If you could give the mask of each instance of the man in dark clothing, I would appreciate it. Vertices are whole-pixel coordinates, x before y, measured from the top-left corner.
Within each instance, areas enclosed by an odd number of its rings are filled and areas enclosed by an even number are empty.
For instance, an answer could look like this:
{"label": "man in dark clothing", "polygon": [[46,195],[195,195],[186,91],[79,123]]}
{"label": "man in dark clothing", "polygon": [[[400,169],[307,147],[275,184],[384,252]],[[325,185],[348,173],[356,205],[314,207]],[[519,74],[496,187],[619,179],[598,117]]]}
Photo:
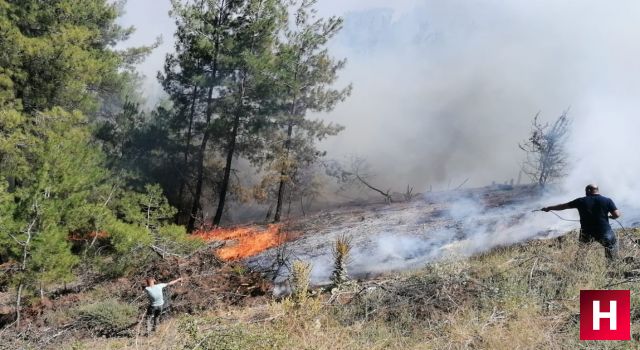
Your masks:
{"label": "man in dark clothing", "polygon": [[615,219],[619,218],[621,214],[612,200],[599,194],[599,188],[595,185],[591,184],[586,186],[585,190],[586,196],[579,198],[567,203],[543,208],[541,210],[546,212],[554,210],[577,209],[579,213],[581,226],[580,243],[589,243],[596,241],[604,246],[607,259],[612,260],[617,258],[618,250],[618,244],[617,239],[609,223],[609,219]]}

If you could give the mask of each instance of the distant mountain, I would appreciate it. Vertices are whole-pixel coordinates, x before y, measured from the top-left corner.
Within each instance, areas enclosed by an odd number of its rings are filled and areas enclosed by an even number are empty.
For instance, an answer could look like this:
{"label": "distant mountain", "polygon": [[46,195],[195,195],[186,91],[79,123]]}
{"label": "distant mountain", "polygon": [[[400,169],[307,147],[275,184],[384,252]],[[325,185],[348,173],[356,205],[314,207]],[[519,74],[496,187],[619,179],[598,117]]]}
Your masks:
{"label": "distant mountain", "polygon": [[418,10],[395,18],[393,10],[386,8],[381,8],[370,10],[346,13],[344,27],[337,39],[338,44],[358,53],[374,53],[380,50],[396,49],[403,47],[425,47],[437,40],[438,35],[431,27],[426,13]]}

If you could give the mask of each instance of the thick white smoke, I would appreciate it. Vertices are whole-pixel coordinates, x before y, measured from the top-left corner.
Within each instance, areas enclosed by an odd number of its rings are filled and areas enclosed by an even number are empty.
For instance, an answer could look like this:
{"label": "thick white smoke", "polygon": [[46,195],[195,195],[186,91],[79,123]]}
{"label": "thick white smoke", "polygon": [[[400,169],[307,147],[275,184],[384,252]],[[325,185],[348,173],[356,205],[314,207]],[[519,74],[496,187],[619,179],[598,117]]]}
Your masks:
{"label": "thick white smoke", "polygon": [[636,133],[640,120],[636,115],[640,108],[640,61],[636,59],[640,51],[640,27],[636,25],[640,12],[640,3],[633,1],[606,2],[596,1],[504,1],[494,0],[416,1],[411,9],[399,10],[368,10],[346,14],[345,29],[336,43],[337,55],[348,57],[349,63],[343,79],[354,82],[354,95],[328,117],[347,126],[342,136],[326,142],[331,154],[343,152],[357,153],[371,160],[379,171],[377,180],[400,191],[408,183],[421,188],[445,188],[448,181],[459,182],[470,176],[470,185],[485,185],[493,180],[502,181],[517,177],[523,155],[516,145],[526,138],[531,118],[539,111],[545,120],[552,121],[569,106],[574,123],[569,145],[572,164],[566,183],[567,194],[574,197],[580,195],[587,182],[598,182],[605,193],[629,202],[638,188],[635,178],[640,166]]}

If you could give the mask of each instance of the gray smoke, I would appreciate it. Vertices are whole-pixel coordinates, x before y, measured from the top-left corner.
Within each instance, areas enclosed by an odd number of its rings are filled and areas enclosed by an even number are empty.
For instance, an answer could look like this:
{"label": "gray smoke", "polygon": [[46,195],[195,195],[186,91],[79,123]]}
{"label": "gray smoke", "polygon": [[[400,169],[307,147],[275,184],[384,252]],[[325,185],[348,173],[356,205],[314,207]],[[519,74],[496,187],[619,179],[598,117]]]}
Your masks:
{"label": "gray smoke", "polygon": [[[338,15],[345,17],[345,28],[332,43],[331,51],[337,57],[349,59],[339,85],[354,82],[354,95],[330,113],[317,116],[347,126],[343,133],[322,143],[329,157],[338,159],[353,154],[367,158],[378,175],[376,179],[381,187],[401,191],[409,183],[419,192],[430,186],[440,190],[469,178],[468,186],[480,186],[517,177],[524,156],[516,145],[528,136],[530,119],[540,110],[543,119],[551,121],[569,106],[574,119],[570,150],[575,172],[568,177],[567,191],[578,196],[586,182],[598,182],[605,192],[621,197],[633,192],[638,161],[636,131],[640,120],[634,115],[638,108],[639,77],[640,29],[635,23],[640,13],[640,3],[628,0],[613,3],[592,0],[574,1],[480,0],[476,1],[398,0],[393,2],[380,0],[320,0],[317,5],[321,16]],[[170,0],[136,0],[127,2],[123,24],[138,27],[134,37],[122,47],[149,44],[160,34],[165,41],[139,68],[148,77],[146,88],[150,97],[158,97],[160,88],[155,80],[156,71],[161,70],[165,53],[173,49],[173,24],[167,13],[170,8]]]}
{"label": "gray smoke", "polygon": [[[368,278],[382,273],[423,267],[427,263],[443,260],[463,258],[492,249],[534,239],[544,239],[558,236],[578,227],[576,222],[559,220],[550,214],[531,211],[544,205],[526,188],[521,187],[512,189],[495,186],[490,188],[441,193],[432,193],[408,203],[398,203],[388,206],[376,206],[365,208],[347,208],[314,215],[305,221],[312,229],[304,236],[286,246],[292,258],[309,262],[313,265],[312,282],[316,284],[328,283],[333,263],[330,247],[338,236],[347,235],[353,239],[353,247],[347,270],[353,278]],[[251,264],[266,267],[274,260],[275,251],[250,260]],[[572,220],[578,219],[576,213],[567,212],[562,214],[566,218]],[[281,277],[286,278],[285,270]]]}
{"label": "gray smoke", "polygon": [[345,30],[335,44],[337,56],[345,56],[350,60],[342,80],[354,82],[354,95],[328,117],[347,126],[342,136],[326,141],[331,154],[356,153],[367,158],[379,170],[377,180],[400,191],[408,183],[422,189],[432,186],[444,189],[450,180],[457,184],[470,176],[470,185],[484,185],[494,180],[501,181],[517,178],[523,155],[516,145],[526,138],[531,119],[539,110],[544,120],[552,121],[570,105],[574,128],[569,145],[574,173],[568,177],[567,190],[578,196],[587,182],[600,182],[603,190],[619,196],[629,192],[638,158],[637,152],[630,152],[638,142],[634,134],[639,122],[634,112],[638,110],[637,94],[640,71],[635,57],[640,49],[640,29],[636,24],[640,9],[640,3],[629,1],[610,3],[594,1],[417,1],[403,11],[391,9],[372,9],[346,14]]}

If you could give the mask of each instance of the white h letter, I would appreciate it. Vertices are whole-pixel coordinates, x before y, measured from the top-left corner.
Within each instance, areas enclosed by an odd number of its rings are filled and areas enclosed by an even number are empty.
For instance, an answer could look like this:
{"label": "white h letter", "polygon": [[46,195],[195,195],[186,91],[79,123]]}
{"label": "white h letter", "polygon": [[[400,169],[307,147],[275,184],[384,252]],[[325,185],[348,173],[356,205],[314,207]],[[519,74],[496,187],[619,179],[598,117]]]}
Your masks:
{"label": "white h letter", "polygon": [[593,304],[593,330],[600,330],[600,320],[603,318],[609,318],[610,330],[617,330],[617,316],[616,311],[617,303],[614,299],[610,301],[610,312],[600,312],[600,301],[594,299]]}

